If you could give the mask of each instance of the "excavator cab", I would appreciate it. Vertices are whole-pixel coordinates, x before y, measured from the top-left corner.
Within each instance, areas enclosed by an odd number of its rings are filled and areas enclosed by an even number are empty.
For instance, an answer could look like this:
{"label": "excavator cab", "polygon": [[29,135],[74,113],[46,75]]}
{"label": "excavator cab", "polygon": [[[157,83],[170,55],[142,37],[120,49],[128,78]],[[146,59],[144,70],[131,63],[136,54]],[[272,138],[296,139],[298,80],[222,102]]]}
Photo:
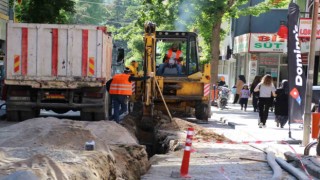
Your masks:
{"label": "excavator cab", "polygon": [[[154,109],[160,110],[167,113],[171,118],[171,112],[184,112],[184,114],[189,114],[194,115],[197,120],[208,121],[210,114],[210,64],[204,64],[202,69],[200,67],[199,54],[197,42],[197,34],[193,32],[165,31],[156,31],[156,25],[151,22],[146,22],[144,38],[145,46],[143,69],[145,75],[156,74],[155,76],[135,86],[135,94],[134,98],[137,102],[142,101],[143,117],[141,121],[141,124],[146,127],[152,127],[151,123]],[[138,104],[133,101],[133,104]]]}
{"label": "excavator cab", "polygon": [[[197,42],[196,43],[197,38],[197,34],[192,32],[184,32],[162,31],[156,31],[156,69],[157,67],[156,76],[186,76],[190,75],[199,71],[199,62]],[[176,50],[173,50],[172,46],[176,46]]]}

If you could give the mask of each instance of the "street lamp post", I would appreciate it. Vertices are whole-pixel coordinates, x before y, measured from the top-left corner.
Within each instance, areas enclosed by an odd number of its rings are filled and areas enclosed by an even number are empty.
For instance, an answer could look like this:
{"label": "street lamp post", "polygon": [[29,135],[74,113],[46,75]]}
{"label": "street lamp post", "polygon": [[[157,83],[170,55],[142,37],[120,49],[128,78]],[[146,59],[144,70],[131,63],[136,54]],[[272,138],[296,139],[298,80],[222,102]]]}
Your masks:
{"label": "street lamp post", "polygon": [[306,87],[306,97],[304,113],[303,134],[303,145],[305,146],[309,143],[310,139],[311,116],[311,110],[312,90],[313,81],[314,69],[315,54],[316,36],[317,26],[318,16],[319,0],[314,0],[313,8],[312,23],[311,35],[310,48],[308,64],[308,73]]}

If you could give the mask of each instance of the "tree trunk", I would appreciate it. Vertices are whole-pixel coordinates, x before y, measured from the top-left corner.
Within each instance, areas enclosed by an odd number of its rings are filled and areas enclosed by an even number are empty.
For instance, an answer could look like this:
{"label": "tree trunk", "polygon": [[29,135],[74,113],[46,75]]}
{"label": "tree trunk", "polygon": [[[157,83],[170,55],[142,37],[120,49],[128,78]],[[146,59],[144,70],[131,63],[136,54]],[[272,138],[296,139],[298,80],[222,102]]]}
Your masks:
{"label": "tree trunk", "polygon": [[[213,26],[212,31],[211,50],[211,55],[212,59],[210,63],[211,67],[211,84],[213,85],[217,85],[218,79],[218,72],[219,58],[220,52],[219,48],[220,42],[220,35],[221,21],[217,21]],[[218,17],[217,19],[219,19]]]}

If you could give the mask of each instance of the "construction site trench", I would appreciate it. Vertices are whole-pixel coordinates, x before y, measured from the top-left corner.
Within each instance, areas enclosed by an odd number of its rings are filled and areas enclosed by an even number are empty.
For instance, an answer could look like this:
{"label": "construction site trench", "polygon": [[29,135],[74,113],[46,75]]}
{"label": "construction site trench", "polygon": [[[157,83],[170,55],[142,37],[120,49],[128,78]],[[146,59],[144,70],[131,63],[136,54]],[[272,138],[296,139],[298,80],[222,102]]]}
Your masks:
{"label": "construction site trench", "polygon": [[[146,174],[150,167],[150,159],[155,154],[164,154],[175,151],[183,150],[185,138],[186,137],[180,133],[185,131],[188,127],[194,127],[198,135],[220,140],[224,140],[224,137],[211,132],[206,132],[201,127],[178,118],[171,119],[160,111],[155,111],[153,119],[153,128],[147,128],[141,125],[141,114],[130,113],[129,115],[125,116],[121,124],[106,120],[96,121],[83,121],[52,117],[40,117],[19,122],[9,122],[4,120],[0,120],[0,179],[10,180],[11,179],[17,180],[22,179],[78,179],[137,179]],[[94,142],[94,150],[86,150],[86,144]]]}

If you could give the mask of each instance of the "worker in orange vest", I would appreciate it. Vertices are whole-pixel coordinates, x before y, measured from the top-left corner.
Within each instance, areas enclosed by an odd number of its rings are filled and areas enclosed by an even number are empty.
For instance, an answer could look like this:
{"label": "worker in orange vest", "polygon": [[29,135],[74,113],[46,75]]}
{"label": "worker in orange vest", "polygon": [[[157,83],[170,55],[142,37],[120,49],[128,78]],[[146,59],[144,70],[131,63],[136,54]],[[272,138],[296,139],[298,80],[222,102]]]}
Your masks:
{"label": "worker in orange vest", "polygon": [[182,73],[182,69],[181,62],[183,60],[182,55],[183,57],[182,51],[178,49],[178,45],[177,43],[173,43],[171,47],[167,52],[163,60],[163,64],[160,64],[160,65],[157,71],[157,75],[162,75],[165,67],[175,66],[178,72],[178,76],[179,75]]}
{"label": "worker in orange vest", "polygon": [[114,111],[113,115],[109,118],[110,120],[114,119],[117,123],[120,123],[120,115],[126,112],[127,112],[127,106],[126,102],[128,97],[132,95],[132,82],[130,81],[139,81],[146,80],[150,78],[150,76],[139,77],[135,77],[131,75],[131,71],[132,72],[129,68],[125,68],[124,73],[120,74],[113,75],[113,79],[109,80],[106,84],[107,90],[108,90],[112,100]]}

